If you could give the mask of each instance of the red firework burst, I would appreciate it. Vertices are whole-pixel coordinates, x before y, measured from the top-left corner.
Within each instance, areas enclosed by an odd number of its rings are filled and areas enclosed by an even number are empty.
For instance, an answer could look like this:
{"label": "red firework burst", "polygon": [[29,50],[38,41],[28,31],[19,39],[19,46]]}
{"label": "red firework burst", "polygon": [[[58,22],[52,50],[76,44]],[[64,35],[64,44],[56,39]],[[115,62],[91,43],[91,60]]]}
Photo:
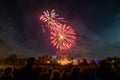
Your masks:
{"label": "red firework burst", "polygon": [[68,50],[76,44],[76,37],[75,30],[71,28],[71,27],[64,24],[63,25],[61,24],[59,28],[57,30],[53,31],[51,31],[51,35],[50,38],[52,45],[58,49],[58,50],[63,51]]}

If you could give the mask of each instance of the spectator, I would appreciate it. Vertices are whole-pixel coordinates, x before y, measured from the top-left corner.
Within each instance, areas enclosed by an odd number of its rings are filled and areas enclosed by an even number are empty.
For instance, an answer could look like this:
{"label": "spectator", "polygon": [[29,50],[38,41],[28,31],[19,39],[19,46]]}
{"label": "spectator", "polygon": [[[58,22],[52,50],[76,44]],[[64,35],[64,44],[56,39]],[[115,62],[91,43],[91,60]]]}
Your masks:
{"label": "spectator", "polygon": [[100,66],[100,68],[99,68],[97,73],[99,80],[118,80],[118,79],[115,73],[112,68],[112,65],[110,63],[103,61],[101,61]]}
{"label": "spectator", "polygon": [[35,64],[35,59],[32,57],[28,59],[27,62],[26,66],[19,70],[17,74],[16,72],[15,79],[16,80],[38,80],[38,76],[33,68],[34,62]]}
{"label": "spectator", "polygon": [[70,73],[66,68],[63,72],[62,76],[62,80],[70,80]]}
{"label": "spectator", "polygon": [[72,80],[81,80],[81,78],[80,69],[77,67],[75,67],[72,72],[71,75]]}
{"label": "spectator", "polygon": [[12,73],[13,71],[11,67],[6,67],[8,68],[5,68],[3,75],[2,74],[1,80],[13,80],[13,76]]}
{"label": "spectator", "polygon": [[58,70],[54,70],[52,73],[51,78],[51,80],[61,80],[61,76],[59,71]]}

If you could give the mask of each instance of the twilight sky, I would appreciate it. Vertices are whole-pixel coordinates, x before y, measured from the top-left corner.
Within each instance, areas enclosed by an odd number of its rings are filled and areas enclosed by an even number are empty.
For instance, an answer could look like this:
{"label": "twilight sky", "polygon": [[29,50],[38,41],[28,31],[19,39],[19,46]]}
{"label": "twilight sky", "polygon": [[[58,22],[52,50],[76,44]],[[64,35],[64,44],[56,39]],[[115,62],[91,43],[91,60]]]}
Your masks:
{"label": "twilight sky", "polygon": [[88,57],[97,58],[101,58],[109,56],[120,56],[120,4],[119,6],[120,2],[119,0],[104,0],[102,1],[90,0],[43,0],[0,0],[0,56],[7,56],[8,54],[15,53],[20,57],[24,57],[33,56],[38,57],[36,56],[47,54],[51,54],[55,53],[55,49],[50,45],[48,38],[48,33],[43,33],[42,30],[42,24],[39,19],[40,15],[45,9],[50,10],[55,9],[58,14],[63,17],[74,27],[76,31],[78,36],[77,45],[75,49],[74,49],[72,53],[76,56],[84,57],[87,55]]}

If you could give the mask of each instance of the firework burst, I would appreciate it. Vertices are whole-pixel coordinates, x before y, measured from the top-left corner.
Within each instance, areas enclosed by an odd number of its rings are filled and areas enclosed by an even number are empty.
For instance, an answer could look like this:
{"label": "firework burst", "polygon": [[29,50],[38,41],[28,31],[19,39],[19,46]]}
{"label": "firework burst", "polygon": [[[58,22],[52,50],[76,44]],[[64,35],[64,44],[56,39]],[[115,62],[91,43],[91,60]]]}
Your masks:
{"label": "firework burst", "polygon": [[76,35],[75,31],[72,27],[65,24],[64,22],[67,22],[63,20],[65,19],[60,17],[59,16],[59,15],[55,13],[55,10],[52,10],[50,13],[48,10],[44,11],[42,17],[41,15],[40,19],[44,24],[45,22],[46,28],[47,26],[50,31],[50,40],[52,45],[57,49],[61,51],[66,51],[73,47],[76,43]]}
{"label": "firework burst", "polygon": [[75,31],[69,26],[68,26],[65,24],[61,25],[61,28],[58,29],[60,30],[54,31],[52,31],[51,34],[50,38],[51,40],[52,45],[58,49],[58,50],[63,51],[69,50],[69,49],[75,45],[76,37]]}
{"label": "firework burst", "polygon": [[48,10],[44,11],[42,17],[41,15],[40,20],[47,24],[47,27],[51,29],[52,30],[56,29],[57,26],[58,28],[60,23],[58,22],[65,22],[64,19],[65,18],[59,17],[59,15],[55,13],[55,12],[54,8],[50,13]]}

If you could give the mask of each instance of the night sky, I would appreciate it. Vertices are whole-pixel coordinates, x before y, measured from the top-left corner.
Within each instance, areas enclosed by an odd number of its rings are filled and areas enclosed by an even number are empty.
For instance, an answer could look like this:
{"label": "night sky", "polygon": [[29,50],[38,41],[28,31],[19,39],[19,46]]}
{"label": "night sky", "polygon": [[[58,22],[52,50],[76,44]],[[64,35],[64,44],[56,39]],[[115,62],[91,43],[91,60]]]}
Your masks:
{"label": "night sky", "polygon": [[8,54],[15,53],[20,57],[26,57],[33,56],[37,57],[40,55],[48,54],[52,54],[55,53],[55,49],[53,48],[49,42],[49,34],[47,33],[43,33],[42,30],[42,24],[39,19],[40,16],[45,9],[50,10],[55,9],[58,14],[66,19],[69,23],[71,25],[75,28],[77,35],[78,39],[77,40],[77,45],[73,53],[78,56],[83,57],[87,56],[93,58],[102,58],[110,56],[120,56],[120,1],[118,0],[89,0],[0,0],[0,56],[7,56]]}

